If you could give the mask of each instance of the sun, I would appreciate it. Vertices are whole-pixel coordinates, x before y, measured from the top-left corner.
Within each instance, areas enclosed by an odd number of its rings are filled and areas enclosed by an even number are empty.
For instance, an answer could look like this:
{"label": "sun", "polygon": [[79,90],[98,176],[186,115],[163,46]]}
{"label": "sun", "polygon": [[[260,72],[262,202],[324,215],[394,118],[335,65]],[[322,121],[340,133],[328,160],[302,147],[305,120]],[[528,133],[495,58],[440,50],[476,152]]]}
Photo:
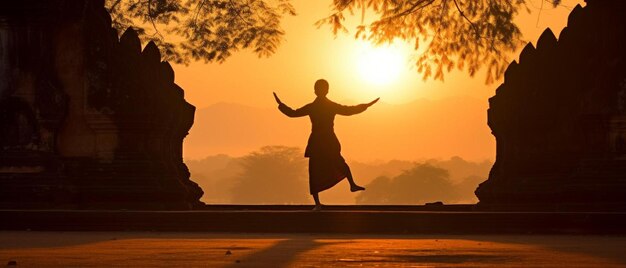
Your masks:
{"label": "sun", "polygon": [[357,70],[360,76],[366,83],[377,86],[381,86],[388,85],[398,80],[401,72],[405,66],[406,61],[401,49],[393,45],[373,46],[368,42],[361,45],[357,57]]}

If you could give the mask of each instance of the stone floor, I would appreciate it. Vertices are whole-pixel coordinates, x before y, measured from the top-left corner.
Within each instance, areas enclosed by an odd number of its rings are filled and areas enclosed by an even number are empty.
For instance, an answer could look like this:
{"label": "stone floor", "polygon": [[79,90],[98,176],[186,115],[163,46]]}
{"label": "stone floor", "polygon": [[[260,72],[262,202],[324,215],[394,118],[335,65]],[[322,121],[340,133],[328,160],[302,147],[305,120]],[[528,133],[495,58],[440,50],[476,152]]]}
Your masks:
{"label": "stone floor", "polygon": [[19,267],[231,267],[504,267],[626,267],[626,236],[554,235],[378,235],[273,234],[132,232],[61,232],[1,231],[0,236],[0,266],[14,262]]}

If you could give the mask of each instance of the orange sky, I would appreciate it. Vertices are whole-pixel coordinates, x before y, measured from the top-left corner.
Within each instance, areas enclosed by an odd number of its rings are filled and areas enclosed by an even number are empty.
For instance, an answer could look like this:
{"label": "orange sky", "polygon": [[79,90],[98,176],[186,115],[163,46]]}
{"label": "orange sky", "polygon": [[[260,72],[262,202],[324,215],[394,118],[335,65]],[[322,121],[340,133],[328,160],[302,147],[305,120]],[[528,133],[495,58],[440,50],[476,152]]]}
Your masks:
{"label": "orange sky", "polygon": [[[450,100],[478,102],[465,110],[468,120],[451,121],[446,118],[430,118],[418,126],[410,126],[431,130],[422,140],[406,144],[412,138],[376,140],[378,146],[389,149],[383,154],[362,149],[376,137],[362,137],[367,128],[342,128],[340,124],[349,120],[337,120],[337,131],[347,157],[365,160],[382,159],[420,159],[434,157],[446,158],[456,155],[472,160],[495,159],[495,143],[486,124],[487,99],[492,96],[499,82],[489,85],[484,84],[485,75],[481,73],[472,78],[462,72],[457,71],[446,75],[445,81],[422,81],[421,75],[411,68],[411,45],[397,42],[394,49],[403,56],[398,77],[388,84],[376,85],[365,79],[358,66],[363,65],[368,51],[366,43],[353,39],[352,33],[335,37],[327,27],[317,29],[313,23],[329,14],[331,1],[292,0],[299,16],[285,18],[282,25],[286,32],[286,39],[273,56],[260,59],[248,51],[237,52],[223,64],[195,62],[188,66],[175,65],[176,81],[185,91],[187,101],[196,106],[198,111],[219,103],[230,103],[263,109],[275,109],[275,103],[271,95],[273,91],[277,92],[283,101],[295,108],[310,102],[314,98],[312,87],[315,80],[325,77],[330,83],[329,99],[346,104],[367,102],[376,97],[381,97],[381,103],[392,107],[424,100],[449,104]],[[257,133],[248,129],[249,122],[238,122],[236,117],[231,123],[231,128],[246,134],[235,139],[214,133],[206,126],[222,122],[211,122],[197,116],[196,121],[185,144],[184,153],[186,159],[195,159],[218,153],[241,155],[265,145],[274,144],[304,147],[309,129],[305,118],[296,123],[287,118],[275,117],[282,124],[294,124],[301,128],[286,131],[303,133],[293,133],[294,139],[258,139]],[[566,23],[569,12],[579,1],[563,1],[562,6],[553,10],[547,2],[539,15],[540,0],[529,0],[529,7],[533,13],[524,12],[516,19],[526,40],[534,42],[546,27],[551,27],[557,36]],[[381,126],[382,122],[392,122],[399,118],[385,118],[383,113],[379,113],[373,121],[368,121],[368,111],[360,116],[359,123]],[[470,128],[471,136],[458,140],[454,137],[464,133],[437,133],[457,130],[456,126],[441,126],[448,124],[462,124],[465,129]],[[413,116],[442,116],[442,111],[428,115],[428,109],[421,109],[426,114]],[[209,145],[202,139],[213,139]],[[394,133],[383,133],[392,138]],[[254,139],[256,143],[245,143]],[[400,132],[404,129],[394,129]]]}

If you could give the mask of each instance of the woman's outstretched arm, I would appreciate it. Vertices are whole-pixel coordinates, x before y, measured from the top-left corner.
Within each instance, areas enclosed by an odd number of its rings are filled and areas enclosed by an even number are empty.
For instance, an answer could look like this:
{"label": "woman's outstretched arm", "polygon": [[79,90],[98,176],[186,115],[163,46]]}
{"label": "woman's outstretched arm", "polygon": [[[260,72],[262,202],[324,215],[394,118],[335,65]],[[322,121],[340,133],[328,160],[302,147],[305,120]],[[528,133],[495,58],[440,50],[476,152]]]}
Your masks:
{"label": "woman's outstretched arm", "polygon": [[347,116],[356,114],[360,113],[364,111],[369,107],[376,103],[380,98],[378,98],[369,103],[361,104],[353,106],[349,106],[341,105],[337,104],[336,113],[338,114]]}
{"label": "woman's outstretched arm", "polygon": [[309,115],[309,105],[306,105],[300,108],[295,110],[289,107],[282,102],[279,98],[276,93],[273,93],[275,99],[278,104],[278,108],[281,112],[289,117],[300,117]]}

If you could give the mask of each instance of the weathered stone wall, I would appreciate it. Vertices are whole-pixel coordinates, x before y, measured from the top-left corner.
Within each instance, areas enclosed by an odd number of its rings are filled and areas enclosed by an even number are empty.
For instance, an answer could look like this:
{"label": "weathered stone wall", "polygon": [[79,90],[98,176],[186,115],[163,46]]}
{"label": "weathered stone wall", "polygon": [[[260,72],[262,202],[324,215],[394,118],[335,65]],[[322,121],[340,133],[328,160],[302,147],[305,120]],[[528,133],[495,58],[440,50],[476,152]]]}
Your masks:
{"label": "weathered stone wall", "polygon": [[496,91],[496,95],[489,100],[488,123],[497,142],[496,159],[488,180],[480,185],[476,192],[481,206],[486,208],[568,210],[626,210],[626,70],[626,1],[612,0],[588,0],[586,7],[576,6],[570,14],[567,25],[557,39],[549,28],[538,39],[536,49],[530,42],[520,54],[519,63],[513,61],[506,71],[504,82]]}
{"label": "weathered stone wall", "polygon": [[118,38],[118,32],[111,27],[111,19],[101,0],[28,0],[24,1],[3,1],[0,7],[0,207],[99,208],[127,208],[182,209],[200,206],[201,189],[189,179],[190,174],[182,161],[182,142],[192,124],[195,108],[184,100],[183,90],[174,83],[174,72],[169,63],[161,61],[161,55],[154,43],[148,43],[143,50],[137,34],[130,28]]}

